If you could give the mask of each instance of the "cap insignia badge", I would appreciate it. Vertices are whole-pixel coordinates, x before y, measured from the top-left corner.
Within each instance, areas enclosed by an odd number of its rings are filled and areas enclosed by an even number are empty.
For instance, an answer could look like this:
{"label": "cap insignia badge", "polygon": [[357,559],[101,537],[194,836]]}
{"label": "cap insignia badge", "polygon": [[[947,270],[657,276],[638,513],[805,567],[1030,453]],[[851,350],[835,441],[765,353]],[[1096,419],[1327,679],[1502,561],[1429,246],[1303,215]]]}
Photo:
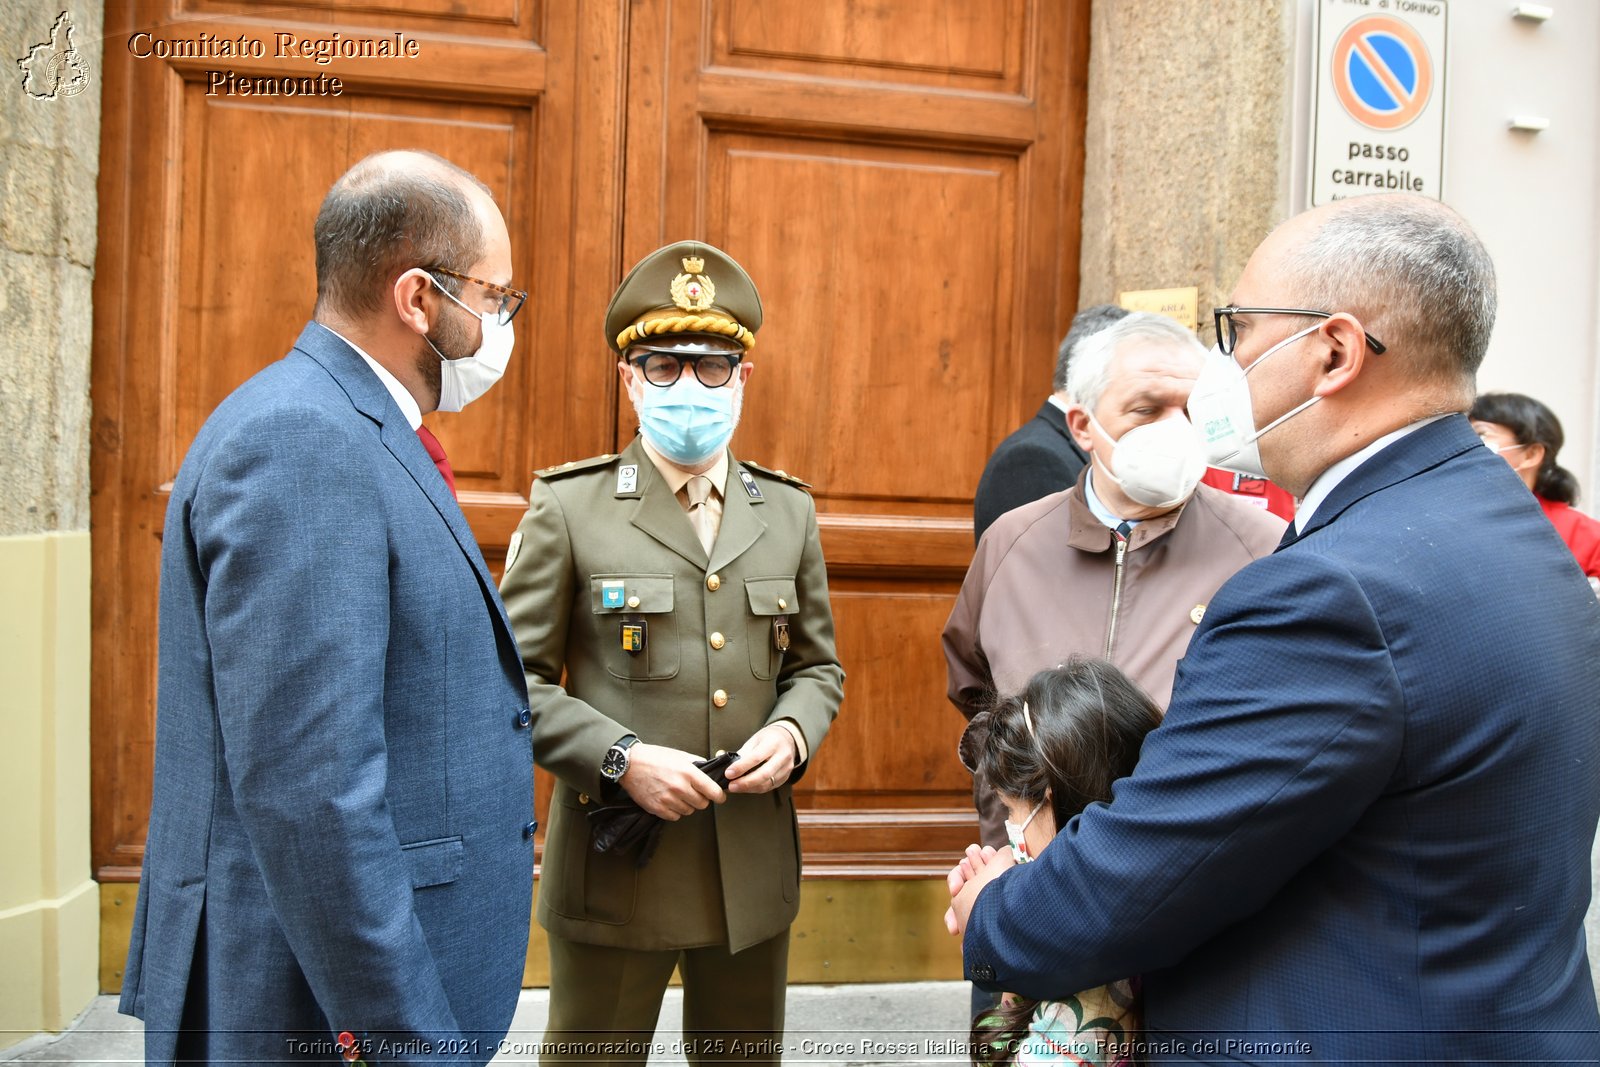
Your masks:
{"label": "cap insignia badge", "polygon": [[703,274],[704,262],[701,258],[690,256],[681,260],[685,271],[674,278],[670,287],[670,294],[675,306],[686,311],[703,312],[711,307],[715,296],[715,287],[709,278]]}

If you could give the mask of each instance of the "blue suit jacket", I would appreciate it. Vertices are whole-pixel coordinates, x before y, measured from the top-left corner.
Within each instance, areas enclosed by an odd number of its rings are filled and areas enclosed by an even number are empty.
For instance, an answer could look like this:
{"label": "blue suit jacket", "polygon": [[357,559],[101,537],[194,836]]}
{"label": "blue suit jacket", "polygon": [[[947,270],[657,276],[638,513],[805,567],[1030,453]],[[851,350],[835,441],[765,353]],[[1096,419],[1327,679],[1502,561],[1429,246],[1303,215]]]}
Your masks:
{"label": "blue suit jacket", "polygon": [[[964,941],[967,972],[987,987],[1054,999],[1118,978],[1143,974],[1152,1062],[1543,1060],[1600,1056],[1596,1008],[1581,926],[1590,890],[1589,852],[1600,810],[1600,609],[1572,559],[1524,486],[1475,436],[1464,417],[1450,416],[1405,436],[1356,469],[1317,510],[1299,540],[1241,570],[1213,599],[1180,667],[1166,721],[1147,738],[1135,773],[1068,825],[1033,863],[1007,872],[979,895]],[[1275,1053],[1269,1042],[1303,1042]]]}
{"label": "blue suit jacket", "polygon": [[181,466],[168,509],[162,551],[157,732],[150,827],[121,1008],[146,1020],[147,1062],[170,1063],[176,1053],[210,1059],[337,1061],[333,1034],[357,1034],[367,1061],[487,1061],[508,1026],[521,988],[531,897],[532,756],[521,660],[494,585],[462,513],[423,447],[384,387],[351,347],[320,326],[308,324],[290,354],[241,385],[208,419]]}

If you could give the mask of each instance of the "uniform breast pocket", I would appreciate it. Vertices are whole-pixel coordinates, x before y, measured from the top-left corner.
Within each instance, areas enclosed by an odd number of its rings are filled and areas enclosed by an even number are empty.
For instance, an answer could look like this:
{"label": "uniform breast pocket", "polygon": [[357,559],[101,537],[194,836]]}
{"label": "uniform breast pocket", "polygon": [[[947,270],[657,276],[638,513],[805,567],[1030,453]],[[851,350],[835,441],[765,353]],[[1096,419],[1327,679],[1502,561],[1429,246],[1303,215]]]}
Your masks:
{"label": "uniform breast pocket", "polygon": [[751,577],[745,580],[749,612],[747,628],[747,641],[750,651],[752,672],[756,678],[766,680],[775,677],[781,667],[783,657],[789,646],[791,621],[799,612],[795,581],[792,576]]}
{"label": "uniform breast pocket", "polygon": [[633,680],[659,680],[675,677],[679,670],[678,634],[674,613],[674,580],[671,574],[599,574],[591,576],[592,609],[604,651],[602,657],[610,674],[618,678]]}

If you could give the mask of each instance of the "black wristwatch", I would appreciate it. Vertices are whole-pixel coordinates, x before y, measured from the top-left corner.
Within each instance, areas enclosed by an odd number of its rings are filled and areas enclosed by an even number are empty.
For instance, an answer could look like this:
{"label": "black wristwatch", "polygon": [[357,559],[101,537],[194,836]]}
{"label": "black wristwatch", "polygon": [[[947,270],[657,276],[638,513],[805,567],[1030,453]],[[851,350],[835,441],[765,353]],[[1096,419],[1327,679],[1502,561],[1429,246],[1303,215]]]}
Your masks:
{"label": "black wristwatch", "polygon": [[639,740],[636,735],[628,734],[608,749],[601,762],[600,773],[604,780],[611,783],[619,783],[629,767],[628,749]]}

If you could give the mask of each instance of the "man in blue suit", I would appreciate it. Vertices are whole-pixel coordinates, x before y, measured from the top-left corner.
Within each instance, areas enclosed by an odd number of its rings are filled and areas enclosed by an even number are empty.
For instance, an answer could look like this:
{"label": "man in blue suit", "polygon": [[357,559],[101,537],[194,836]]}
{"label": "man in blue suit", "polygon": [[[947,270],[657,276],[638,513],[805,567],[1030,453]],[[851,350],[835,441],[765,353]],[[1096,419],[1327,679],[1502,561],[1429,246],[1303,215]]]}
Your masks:
{"label": "man in blue suit", "polygon": [[1475,436],[1465,418],[1495,315],[1494,271],[1481,244],[1454,211],[1416,196],[1373,196],[1340,201],[1282,224],[1251,257],[1228,308],[1218,309],[1219,350],[1193,393],[1189,412],[1219,460],[1264,472],[1303,500],[1282,548],[1241,570],[1212,600],[1179,668],[1170,710],[1111,803],[1092,805],[1028,866],[975,851],[952,874],[952,927],[963,927],[967,974],[987,987],[1056,1000],[1119,977],[1144,976],[1147,1054],[1153,1063],[1591,1061],[1600,1056],[1597,1012],[1581,927],[1590,888],[1589,850],[1600,811],[1600,736],[1593,713],[1600,682],[1600,611],[1577,568],[1522,485]]}
{"label": "man in blue suit", "polygon": [[516,1007],[527,941],[532,876],[532,754],[522,662],[493,582],[451,488],[448,461],[420,422],[423,411],[458,410],[497,379],[511,353],[511,320],[523,296],[512,288],[508,230],[485,187],[454,165],[423,152],[389,152],[361,160],[332,187],[315,222],[318,294],[315,314],[287,356],[244,383],[208,419],[183,461],[167,512],[162,555],[157,735],[151,819],[121,1008],[146,1020],[146,1062],[339,1060],[342,1045],[370,1062],[487,1062]]}

